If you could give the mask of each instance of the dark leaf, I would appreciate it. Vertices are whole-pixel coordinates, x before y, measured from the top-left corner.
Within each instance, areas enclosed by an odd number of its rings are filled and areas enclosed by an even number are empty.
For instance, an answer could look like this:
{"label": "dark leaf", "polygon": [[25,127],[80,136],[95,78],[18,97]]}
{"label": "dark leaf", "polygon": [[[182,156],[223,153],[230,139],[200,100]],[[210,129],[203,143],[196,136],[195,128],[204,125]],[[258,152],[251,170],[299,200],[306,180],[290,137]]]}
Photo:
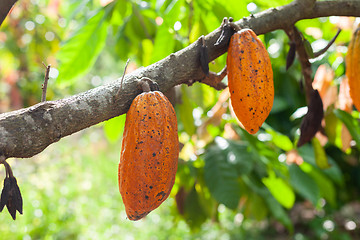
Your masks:
{"label": "dark leaf", "polygon": [[4,180],[4,184],[2,185],[4,185],[2,190],[0,204],[0,212],[2,211],[8,200],[9,196],[11,183],[10,178],[6,177]]}
{"label": "dark leaf", "polygon": [[8,211],[12,217],[14,221],[15,219],[16,221],[16,208],[14,203],[11,198],[10,198],[7,203],[6,206],[8,210]]}
{"label": "dark leaf", "polygon": [[9,177],[11,178],[6,177],[4,181],[4,187],[2,191],[0,203],[0,210],[1,212],[6,204],[8,211],[14,220],[16,219],[16,209],[21,215],[23,211],[23,201],[21,195],[20,190],[18,186],[17,181],[15,177]]}
{"label": "dark leaf", "polygon": [[301,123],[300,130],[301,131],[300,138],[297,144],[298,147],[300,147],[311,140],[319,129],[324,115],[323,108],[323,104],[320,96],[317,90],[313,90],[308,108],[308,111]]}
{"label": "dark leaf", "polygon": [[185,201],[187,194],[185,191],[185,189],[182,185],[179,190],[175,196],[175,199],[177,207],[178,210],[181,215],[184,215],[185,209],[184,210]]}
{"label": "dark leaf", "polygon": [[224,24],[226,25],[222,26],[222,30],[220,35],[215,44],[213,45],[216,46],[220,46],[224,45],[228,46],[229,43],[232,35],[236,32],[235,31],[229,24]]}
{"label": "dark leaf", "polygon": [[200,64],[203,71],[207,76],[209,73],[209,67],[208,65],[209,61],[208,50],[206,46],[207,45],[202,45],[200,51]]}
{"label": "dark leaf", "polygon": [[294,42],[290,42],[290,47],[289,51],[287,55],[286,64],[286,70],[287,70],[291,67],[293,63],[295,58],[296,48],[296,44]]}
{"label": "dark leaf", "polygon": [[22,214],[23,210],[23,202],[20,190],[15,177],[11,178],[10,177],[12,187],[13,199],[13,201],[15,205],[16,211],[17,209],[20,214]]}

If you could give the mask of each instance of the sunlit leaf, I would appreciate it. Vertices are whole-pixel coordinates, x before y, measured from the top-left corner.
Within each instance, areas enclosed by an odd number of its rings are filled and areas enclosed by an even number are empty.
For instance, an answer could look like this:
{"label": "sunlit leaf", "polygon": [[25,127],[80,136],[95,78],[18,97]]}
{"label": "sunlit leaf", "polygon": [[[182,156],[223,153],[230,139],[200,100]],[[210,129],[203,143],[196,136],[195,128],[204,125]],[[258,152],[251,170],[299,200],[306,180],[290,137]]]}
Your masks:
{"label": "sunlit leaf", "polygon": [[315,156],[315,160],[317,165],[320,169],[326,169],[331,167],[328,162],[328,160],[325,151],[321,145],[319,140],[316,138],[314,138],[311,140],[314,151]]}
{"label": "sunlit leaf", "polygon": [[196,41],[201,35],[205,35],[207,34],[206,30],[206,26],[201,17],[198,21],[193,24],[189,37],[189,39],[191,43]]}
{"label": "sunlit leaf", "polygon": [[271,127],[265,126],[263,127],[265,128],[267,133],[269,133],[272,137],[272,138],[271,142],[275,144],[276,146],[285,151],[289,151],[294,148],[293,147],[292,141],[287,136],[275,131]]}
{"label": "sunlit leaf", "polygon": [[125,124],[126,116],[126,114],[123,114],[123,115],[113,118],[105,122],[104,127],[104,131],[106,136],[109,141],[114,143],[115,142],[119,140],[123,133]]}
{"label": "sunlit leaf", "polygon": [[56,58],[60,61],[58,81],[61,83],[68,82],[84,74],[92,67],[105,44],[107,33],[108,22],[106,21],[106,17],[109,12],[102,9],[89,19],[87,23],[78,30],[71,38],[64,42],[59,51]]}
{"label": "sunlit leaf", "polygon": [[183,125],[183,127],[186,133],[191,136],[192,135],[195,133],[195,129],[193,113],[193,108],[192,103],[191,103],[185,86],[183,86],[181,87],[182,99],[182,103],[180,104],[178,104],[179,112],[179,117]]}
{"label": "sunlit leaf", "polygon": [[155,39],[154,44],[154,49],[151,60],[151,63],[158,61],[172,53],[173,53],[175,45],[175,43],[174,34],[170,32],[170,30],[168,26],[164,24],[158,28]]}
{"label": "sunlit leaf", "polygon": [[336,116],[333,111],[327,111],[324,117],[325,121],[325,131],[329,141],[330,142],[334,144],[336,140],[337,130],[337,126],[339,122],[337,117]]}
{"label": "sunlit leaf", "polygon": [[291,187],[281,178],[276,177],[274,172],[269,172],[269,177],[261,179],[264,184],[269,190],[274,197],[279,203],[285,207],[290,209],[294,204],[295,200],[295,195]]}
{"label": "sunlit leaf", "polygon": [[154,48],[152,41],[148,39],[144,39],[142,42],[142,47],[143,51],[142,62],[144,66],[147,66],[154,62],[151,61],[153,54],[153,46]]}
{"label": "sunlit leaf", "polygon": [[345,124],[351,135],[356,142],[356,146],[360,151],[360,125],[358,120],[353,117],[353,116],[346,112],[338,109],[335,109],[334,112],[337,117]]}

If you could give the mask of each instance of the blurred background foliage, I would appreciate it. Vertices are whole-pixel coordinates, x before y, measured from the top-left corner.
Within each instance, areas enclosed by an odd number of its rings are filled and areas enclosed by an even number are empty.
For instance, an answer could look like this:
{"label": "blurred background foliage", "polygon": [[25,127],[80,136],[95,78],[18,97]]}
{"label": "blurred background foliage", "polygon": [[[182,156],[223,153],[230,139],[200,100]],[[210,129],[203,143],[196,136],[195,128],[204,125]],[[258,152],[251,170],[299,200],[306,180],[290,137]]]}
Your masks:
{"label": "blurred background foliage", "polygon": [[[219,92],[203,84],[176,87],[176,111],[178,116],[179,138],[182,145],[176,182],[168,200],[144,219],[137,222],[127,221],[117,184],[117,172],[125,114],[61,140],[33,158],[9,161],[18,180],[24,199],[24,214],[14,221],[5,213],[0,214],[1,239],[290,239],[360,239],[360,204],[359,200],[360,174],[359,160],[360,140],[359,112],[352,106],[345,74],[345,57],[352,32],[358,21],[354,18],[329,17],[302,21],[295,23],[315,51],[321,50],[335,34],[339,27],[343,29],[335,43],[326,53],[312,60],[314,87],[319,90],[324,103],[325,115],[323,130],[308,144],[296,149],[301,119],[307,111],[303,89],[300,65],[297,59],[289,71],[285,70],[289,40],[284,32],[276,31],[260,36],[269,52],[274,72],[275,96],[274,106],[267,121],[257,135],[250,135],[241,128],[229,109],[229,94],[227,90]],[[131,59],[127,72],[153,63],[186,46],[219,27],[223,17],[232,16],[235,20],[274,7],[286,4],[291,0],[245,1],[222,1],[162,0],[142,1],[120,0],[66,0],[22,0],[17,3],[0,29],[0,113],[30,106],[40,101],[45,69],[42,63],[51,64],[47,100],[57,100],[114,81],[121,76],[127,59]],[[225,66],[226,54],[210,63],[210,70],[218,72]],[[3,170],[0,177],[6,177]]]}

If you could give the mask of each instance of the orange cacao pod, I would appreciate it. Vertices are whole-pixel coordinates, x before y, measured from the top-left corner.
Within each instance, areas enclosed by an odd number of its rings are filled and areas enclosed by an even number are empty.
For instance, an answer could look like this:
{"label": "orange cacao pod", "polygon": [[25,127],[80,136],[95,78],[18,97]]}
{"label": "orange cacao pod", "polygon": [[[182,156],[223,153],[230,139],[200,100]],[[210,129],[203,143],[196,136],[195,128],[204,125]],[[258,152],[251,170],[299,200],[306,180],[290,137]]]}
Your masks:
{"label": "orange cacao pod", "polygon": [[346,57],[346,75],[348,79],[349,83],[350,91],[350,95],[356,108],[360,111],[360,56],[360,24],[359,26],[354,33],[348,47],[348,51]]}
{"label": "orange cacao pod", "polygon": [[131,220],[139,220],[158,207],[169,195],[174,183],[177,169],[179,146],[177,130],[177,121],[175,112],[173,107],[167,98],[159,91],[145,92],[137,96],[132,103],[126,117],[125,127],[123,137],[121,154],[118,172],[119,188],[124,203],[127,216]]}
{"label": "orange cacao pod", "polygon": [[231,38],[228,50],[227,63],[228,84],[230,92],[231,105],[238,119],[243,125],[246,131],[252,134],[257,132],[270,113],[273,103],[274,97],[273,74],[270,59],[266,49],[261,41],[251,29],[242,29],[234,34]]}

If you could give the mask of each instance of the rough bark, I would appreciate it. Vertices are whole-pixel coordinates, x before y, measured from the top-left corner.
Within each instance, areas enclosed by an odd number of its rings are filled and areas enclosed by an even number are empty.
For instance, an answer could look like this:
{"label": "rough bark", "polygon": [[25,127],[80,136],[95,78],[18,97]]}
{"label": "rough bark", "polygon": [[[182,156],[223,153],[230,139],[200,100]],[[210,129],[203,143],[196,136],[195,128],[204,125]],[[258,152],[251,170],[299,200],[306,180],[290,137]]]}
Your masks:
{"label": "rough bark", "polygon": [[[43,102],[28,108],[6,113],[0,114],[0,157],[4,158],[15,157],[21,158],[30,157],[42,151],[49,145],[64,137],[101,122],[122,114],[126,113],[133,99],[140,91],[137,87],[137,80],[143,77],[147,77],[157,82],[161,91],[165,92],[174,86],[184,83],[190,83],[203,80],[205,76],[201,69],[199,59],[200,40],[185,48],[147,67],[141,68],[134,72],[125,76],[121,92],[117,97],[116,94],[120,86],[120,81],[115,81],[110,84],[98,87],[77,95],[62,100]],[[241,27],[250,27],[259,35],[279,29],[290,29],[298,20],[330,16],[360,16],[360,1],[326,1],[314,2],[314,0],[301,1],[297,0],[287,5],[265,11],[240,20],[235,23]],[[213,46],[220,34],[220,27],[209,34],[205,38],[209,53],[210,61],[225,53],[226,46]]]}

